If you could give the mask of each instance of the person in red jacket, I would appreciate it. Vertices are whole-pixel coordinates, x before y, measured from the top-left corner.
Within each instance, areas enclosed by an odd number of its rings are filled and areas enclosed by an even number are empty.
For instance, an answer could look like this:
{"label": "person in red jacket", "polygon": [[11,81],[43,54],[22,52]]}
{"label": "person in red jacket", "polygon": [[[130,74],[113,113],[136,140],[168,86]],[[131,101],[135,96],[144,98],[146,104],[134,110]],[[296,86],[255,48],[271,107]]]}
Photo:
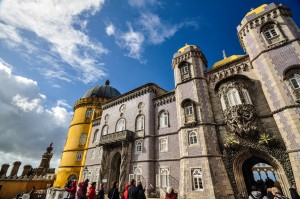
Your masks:
{"label": "person in red jacket", "polygon": [[172,187],[168,187],[167,190],[167,192],[165,196],[165,199],[177,199],[177,197],[175,193],[173,188]]}
{"label": "person in red jacket", "polygon": [[67,192],[69,192],[69,194],[68,198],[71,199],[75,199],[77,185],[76,187],[76,181],[73,181],[71,185],[71,187],[67,188],[66,189]]}
{"label": "person in red jacket", "polygon": [[96,182],[92,182],[92,183],[89,189],[88,195],[88,199],[96,199],[96,193],[95,189],[96,185]]}
{"label": "person in red jacket", "polygon": [[125,190],[123,194],[123,199],[128,199],[128,190],[130,186],[130,184],[126,184],[125,186]]}

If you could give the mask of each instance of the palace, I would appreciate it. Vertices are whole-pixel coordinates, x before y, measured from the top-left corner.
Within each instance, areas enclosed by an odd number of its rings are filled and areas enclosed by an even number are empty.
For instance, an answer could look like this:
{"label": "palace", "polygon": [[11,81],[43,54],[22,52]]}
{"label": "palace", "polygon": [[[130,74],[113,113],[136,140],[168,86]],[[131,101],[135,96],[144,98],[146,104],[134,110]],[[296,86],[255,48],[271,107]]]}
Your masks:
{"label": "palace", "polygon": [[143,182],[149,197],[159,196],[163,199],[165,187],[172,186],[181,198],[247,198],[252,185],[267,182],[281,188],[284,194],[289,196],[289,183],[295,182],[300,189],[300,38],[300,30],[293,21],[290,9],[280,4],[271,3],[263,5],[246,14],[237,28],[239,41],[247,54],[229,56],[217,62],[209,69],[204,53],[197,45],[186,45],[176,52],[172,60],[175,82],[175,90],[167,91],[152,83],[141,86],[124,94],[109,85],[109,81],[102,85],[91,88],[74,105],[74,116],[71,124],[54,186],[63,187],[68,179],[76,178],[82,180],[88,178],[92,181],[103,182],[107,190],[113,181],[118,181],[120,191],[124,190],[124,185],[134,178]]}

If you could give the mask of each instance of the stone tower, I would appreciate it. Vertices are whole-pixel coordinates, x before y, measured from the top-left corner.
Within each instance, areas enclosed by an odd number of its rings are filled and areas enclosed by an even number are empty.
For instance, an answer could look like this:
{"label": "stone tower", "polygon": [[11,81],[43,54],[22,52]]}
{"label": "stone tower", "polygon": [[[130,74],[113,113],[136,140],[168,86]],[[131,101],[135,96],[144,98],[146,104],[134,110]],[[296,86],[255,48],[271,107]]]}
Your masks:
{"label": "stone tower", "polygon": [[[186,45],[174,54],[172,64],[174,72],[175,80],[176,106],[178,118],[180,157],[180,197],[185,198],[197,198],[201,197],[206,198],[229,198],[228,195],[232,195],[232,190],[227,176],[218,144],[214,119],[213,115],[211,102],[208,89],[207,81],[204,75],[207,67],[207,60],[199,47],[192,45]],[[197,175],[203,175],[202,178],[205,183],[206,192],[193,192],[193,187],[191,176],[195,172],[200,173]]]}
{"label": "stone tower", "polygon": [[77,178],[75,179],[81,180],[81,175],[83,172],[85,161],[86,154],[89,144],[93,121],[93,119],[101,116],[102,112],[102,104],[112,98],[119,96],[120,92],[114,88],[108,85],[110,84],[108,79],[104,85],[99,85],[92,88],[87,91],[82,98],[78,100],[75,104],[74,109],[74,114],[69,130],[68,135],[57,174],[56,180],[54,184],[55,187],[64,187],[64,186],[68,179]]}
{"label": "stone tower", "polygon": [[270,5],[265,4],[249,12],[243,19],[241,23],[237,28],[240,41],[243,48],[248,54],[256,74],[261,83],[262,89],[285,144],[286,149],[290,159],[296,183],[300,186],[300,179],[299,175],[300,171],[300,111],[299,103],[300,95],[299,85],[300,81],[300,31],[291,17],[291,10],[280,4],[271,3]]}

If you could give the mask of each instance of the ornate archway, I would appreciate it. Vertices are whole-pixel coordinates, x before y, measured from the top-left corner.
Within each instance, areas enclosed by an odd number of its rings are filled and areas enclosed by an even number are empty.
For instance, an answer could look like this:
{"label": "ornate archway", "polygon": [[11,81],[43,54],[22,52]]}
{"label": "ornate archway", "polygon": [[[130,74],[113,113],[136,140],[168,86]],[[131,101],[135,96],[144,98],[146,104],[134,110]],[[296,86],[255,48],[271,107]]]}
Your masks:
{"label": "ornate archway", "polygon": [[239,138],[239,148],[233,149],[227,147],[224,151],[224,156],[223,156],[227,172],[236,198],[243,199],[248,198],[247,184],[246,184],[244,175],[243,170],[243,164],[248,160],[252,158],[256,158],[266,162],[272,166],[275,170],[281,183],[282,190],[284,194],[288,196],[289,192],[288,188],[289,186],[289,182],[293,182],[294,178],[291,166],[288,155],[284,149],[278,148],[272,148],[252,142],[249,140]]}
{"label": "ornate archway", "polygon": [[116,152],[112,157],[110,164],[110,184],[115,181],[119,183],[120,172],[121,160],[121,154],[118,152]]}

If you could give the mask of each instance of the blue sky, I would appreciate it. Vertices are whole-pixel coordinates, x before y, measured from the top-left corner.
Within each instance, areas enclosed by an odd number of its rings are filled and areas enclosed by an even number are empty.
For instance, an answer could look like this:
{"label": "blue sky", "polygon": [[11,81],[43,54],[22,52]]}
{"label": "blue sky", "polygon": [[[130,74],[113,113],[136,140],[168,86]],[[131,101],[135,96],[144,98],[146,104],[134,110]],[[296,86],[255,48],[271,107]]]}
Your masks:
{"label": "blue sky", "polygon": [[[167,90],[175,89],[171,61],[174,53],[187,43],[197,45],[201,48],[211,66],[217,61],[222,60],[222,50],[226,51],[227,56],[234,54],[244,54],[238,41],[236,27],[250,9],[273,1],[247,0],[238,1],[234,0],[222,1],[216,0],[204,1],[196,0],[192,1],[174,0],[163,1],[153,0],[55,0],[51,1],[17,0],[13,1],[4,0],[0,2],[0,105],[1,112],[0,117],[0,164],[6,162],[11,163],[15,160],[23,160],[23,164],[30,163],[36,167],[44,150],[50,142],[54,141],[54,158],[52,165],[56,167],[58,165],[72,115],[72,108],[75,102],[90,88],[96,85],[104,83],[106,79],[110,79],[111,85],[123,93],[150,82],[155,83]],[[275,3],[282,3],[292,9],[293,17],[297,24],[300,25],[300,0],[288,0]]]}

